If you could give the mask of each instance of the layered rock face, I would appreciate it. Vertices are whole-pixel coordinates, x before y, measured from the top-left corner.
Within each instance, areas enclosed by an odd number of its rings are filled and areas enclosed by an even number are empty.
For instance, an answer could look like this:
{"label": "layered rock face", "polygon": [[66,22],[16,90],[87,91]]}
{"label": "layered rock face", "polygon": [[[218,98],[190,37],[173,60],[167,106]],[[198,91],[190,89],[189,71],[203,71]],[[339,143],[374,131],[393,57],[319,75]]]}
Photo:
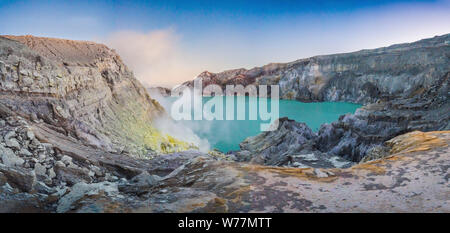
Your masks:
{"label": "layered rock face", "polygon": [[[436,80],[436,84],[432,86],[427,90],[410,98],[400,98],[388,101],[380,101],[376,103],[366,105],[357,110],[355,114],[342,115],[338,120],[330,124],[323,124],[316,134],[303,123],[299,129],[299,123],[285,119],[280,119],[281,123],[278,130],[263,133],[257,136],[248,138],[240,144],[241,151],[237,152],[237,156],[247,161],[257,161],[261,164],[273,165],[278,164],[288,165],[288,161],[294,162],[291,158],[311,154],[317,157],[333,158],[338,156],[350,162],[358,162],[376,150],[378,155],[384,148],[384,142],[398,135],[417,130],[423,131],[450,130],[450,105],[449,86],[450,72]],[[259,156],[264,156],[265,160],[256,160]],[[286,130],[294,128],[298,130]]]}
{"label": "layered rock face", "polygon": [[146,90],[134,77],[115,52],[103,45],[90,42],[75,41],[27,36],[5,36],[0,38],[0,64],[1,92],[0,103],[30,119],[37,121],[41,120],[50,125],[56,127],[65,134],[76,138],[82,142],[108,151],[142,156],[153,153],[177,151],[181,149],[186,149],[189,145],[161,133],[152,126],[152,121],[157,117],[164,116],[165,112],[161,106],[148,95]]}
{"label": "layered rock face", "polygon": [[249,137],[240,144],[241,151],[236,152],[237,160],[243,162],[249,162],[254,164],[269,165],[274,166],[307,167],[320,168],[349,167],[352,163],[340,157],[321,152],[316,144],[318,137],[317,133],[313,132],[306,124],[302,123],[296,122],[287,118],[278,119],[279,128],[274,131],[268,131],[253,137]]}
{"label": "layered rock face", "polygon": [[[406,44],[402,44],[371,50],[364,50],[352,53],[318,56],[284,64],[271,64],[249,70],[237,69],[215,74],[204,72],[197,77],[203,80],[204,85],[215,84],[222,86],[239,84],[243,85],[254,84],[278,85],[280,89],[280,98],[302,101],[342,101],[366,104],[354,114],[344,115],[335,123],[322,125],[318,133],[305,142],[302,135],[292,135],[283,123],[278,131],[249,138],[241,144],[241,150],[237,156],[242,159],[269,165],[280,164],[286,165],[287,161],[292,161],[293,156],[312,154],[317,158],[325,154],[329,157],[338,156],[348,160],[348,162],[358,162],[373,151],[382,150],[384,142],[398,135],[415,130],[425,131],[450,129],[450,96],[449,87],[450,65],[450,34]],[[311,130],[302,126],[304,134]],[[193,87],[193,80],[184,84]],[[291,122],[289,127],[296,128],[296,123]],[[280,137],[289,139],[277,142]],[[290,141],[295,141],[295,147]],[[260,144],[263,140],[267,144]]]}
{"label": "layered rock face", "polygon": [[[341,54],[318,56],[299,60],[289,63],[274,63],[248,70],[244,69],[231,70],[219,73],[203,72],[197,77],[203,79],[203,86],[210,84],[216,84],[221,86],[241,84],[246,85],[250,84],[261,85],[280,85],[280,97],[284,99],[293,99],[306,102],[313,101],[340,101],[360,103],[372,103],[382,99],[389,99],[399,97],[408,97],[415,94],[436,84],[437,79],[443,77],[449,70],[450,34],[429,39],[425,39],[412,43],[394,45],[388,47]],[[189,86],[193,86],[193,81],[183,83]]]}
{"label": "layered rock face", "polygon": [[425,131],[442,130],[450,130],[450,96],[448,91],[450,78],[450,73],[447,74],[436,80],[436,84],[431,87],[424,93],[417,94],[410,98],[401,98],[389,101],[370,104],[358,109],[356,113],[343,116],[337,121],[330,124],[322,125],[318,133],[318,137],[316,144],[319,150],[343,157],[356,162],[361,160],[365,156],[373,150],[380,149],[384,142],[398,135],[417,130]]}

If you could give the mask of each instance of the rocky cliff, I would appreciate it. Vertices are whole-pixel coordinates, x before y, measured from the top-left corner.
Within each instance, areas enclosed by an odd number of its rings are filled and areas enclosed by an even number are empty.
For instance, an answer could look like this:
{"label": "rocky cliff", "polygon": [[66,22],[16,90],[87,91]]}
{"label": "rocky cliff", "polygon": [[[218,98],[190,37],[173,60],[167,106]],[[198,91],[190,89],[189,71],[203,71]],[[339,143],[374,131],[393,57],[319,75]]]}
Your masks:
{"label": "rocky cliff", "polygon": [[0,103],[25,117],[37,122],[41,120],[64,133],[77,139],[84,143],[112,152],[143,156],[163,152],[172,152],[189,147],[189,145],[161,133],[152,126],[152,120],[165,114],[163,108],[147,94],[146,90],[137,80],[115,52],[103,45],[90,42],[76,41],[28,36],[2,36],[0,40]]}
{"label": "rocky cliff", "polygon": [[[342,116],[338,121],[323,125],[317,134],[311,132],[311,137],[306,142],[302,136],[296,135],[292,139],[292,132],[284,130],[285,124],[276,132],[269,134],[264,133],[255,137],[249,138],[241,144],[241,151],[237,153],[239,161],[252,161],[269,165],[286,164],[299,154],[313,154],[320,157],[325,153],[329,157],[338,156],[356,163],[375,150],[383,150],[382,143],[398,135],[416,130],[426,131],[450,129],[449,77],[450,73],[450,34],[445,35],[410,43],[394,45],[388,47],[342,54],[318,56],[283,64],[276,63],[248,70],[244,69],[231,70],[215,74],[205,71],[198,76],[203,82],[204,87],[209,84],[216,84],[222,86],[239,84],[243,85],[254,84],[278,85],[280,89],[280,98],[293,99],[306,102],[315,101],[342,101],[359,103],[366,105],[354,114]],[[291,138],[277,143],[275,138]],[[193,80],[183,84],[193,87]],[[296,127],[294,123],[289,123],[291,128]],[[263,144],[265,151],[260,151]],[[305,127],[304,132],[311,131]]]}
{"label": "rocky cliff", "polygon": [[[449,90],[450,72],[442,77],[437,78],[434,85],[410,98],[400,98],[368,104],[359,109],[353,114],[347,114],[342,116],[336,121],[330,124],[323,124],[317,133],[310,130],[308,126],[303,124],[300,131],[285,130],[289,128],[298,128],[297,123],[286,119],[280,119],[281,123],[277,131],[265,132],[257,136],[248,138],[240,144],[241,151],[237,152],[237,157],[242,161],[257,161],[261,164],[273,165],[278,164],[288,165],[288,161],[295,162],[290,158],[297,156],[312,154],[318,157],[326,157],[331,158],[338,156],[350,162],[358,162],[372,153],[380,154],[384,149],[384,142],[396,136],[416,130],[427,131],[450,129],[450,95]],[[308,135],[306,141],[304,135]]]}
{"label": "rocky cliff", "polygon": [[[279,85],[280,89],[280,97],[284,99],[293,99],[306,102],[313,101],[342,101],[360,103],[373,103],[379,100],[383,100],[402,97],[409,97],[428,89],[449,71],[450,67],[449,61],[450,53],[450,33],[442,36],[422,40],[412,43],[400,44],[382,48],[367,50],[362,50],[357,52],[319,56],[299,60],[289,63],[274,63],[248,70],[244,69],[229,70],[219,73],[202,72],[198,77],[202,79],[204,87],[209,84],[217,84],[223,87],[229,84]],[[193,86],[193,81],[187,81],[184,85]]]}

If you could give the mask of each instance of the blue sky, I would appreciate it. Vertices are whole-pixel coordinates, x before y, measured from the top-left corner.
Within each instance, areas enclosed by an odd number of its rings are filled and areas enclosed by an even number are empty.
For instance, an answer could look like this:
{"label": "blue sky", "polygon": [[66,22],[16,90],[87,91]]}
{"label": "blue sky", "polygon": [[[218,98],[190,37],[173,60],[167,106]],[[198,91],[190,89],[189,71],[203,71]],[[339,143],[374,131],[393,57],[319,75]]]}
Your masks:
{"label": "blue sky", "polygon": [[158,1],[22,1],[0,0],[0,34],[31,35],[83,40],[91,40],[104,43],[116,49],[139,78],[148,85],[157,85],[170,86],[184,80],[190,79],[203,70],[218,72],[222,70],[241,67],[250,68],[272,62],[286,62],[315,55],[344,52],[390,45],[394,43],[410,42],[423,38],[450,33],[450,0],[432,1],[344,1],[290,1],[286,0],[230,1],[178,1],[172,0]]}

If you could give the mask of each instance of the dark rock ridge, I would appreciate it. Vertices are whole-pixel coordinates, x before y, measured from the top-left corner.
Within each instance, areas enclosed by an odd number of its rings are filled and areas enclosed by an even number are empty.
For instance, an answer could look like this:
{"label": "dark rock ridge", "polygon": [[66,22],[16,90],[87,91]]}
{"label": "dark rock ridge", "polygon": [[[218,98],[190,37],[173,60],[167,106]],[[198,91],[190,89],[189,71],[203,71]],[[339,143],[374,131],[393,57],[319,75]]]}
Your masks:
{"label": "dark rock ridge", "polygon": [[[278,130],[263,133],[257,136],[248,138],[240,144],[241,150],[236,155],[244,161],[258,161],[262,164],[273,165],[287,165],[289,161],[293,161],[291,157],[300,154],[311,154],[332,158],[338,156],[350,161],[358,162],[371,151],[383,146],[384,142],[398,135],[417,130],[423,131],[444,130],[450,130],[450,110],[449,86],[450,72],[436,80],[436,84],[425,91],[410,98],[400,98],[388,101],[380,101],[376,103],[366,105],[359,109],[353,114],[347,114],[342,116],[336,121],[330,124],[323,124],[317,133],[313,133],[309,127],[304,124],[281,118]],[[262,155],[264,160],[259,159]]]}
{"label": "dark rock ridge", "polygon": [[[282,124],[279,132],[264,133],[256,137],[249,138],[241,144],[241,151],[238,157],[246,161],[263,156],[265,160],[257,159],[267,165],[286,164],[295,153],[312,153],[317,155],[339,156],[357,163],[369,152],[382,145],[382,143],[398,135],[415,130],[425,131],[450,129],[449,77],[450,69],[450,34],[410,43],[395,45],[383,48],[340,54],[313,57],[283,64],[271,64],[249,70],[239,69],[216,73],[204,72],[198,76],[205,86],[209,84],[217,84],[221,86],[243,84],[241,85],[255,84],[280,85],[280,98],[304,101],[342,101],[366,104],[353,115],[341,116],[339,120],[330,124],[322,125],[314,140],[304,141],[302,135],[291,135],[294,133],[284,130],[287,124]],[[301,128],[307,133],[311,130],[305,126]],[[193,86],[193,80],[183,85]],[[291,126],[295,128],[297,123],[290,122]],[[279,137],[288,139],[278,142]],[[260,144],[267,141],[271,146]]]}
{"label": "dark rock ridge", "polygon": [[319,136],[309,128],[306,124],[297,122],[286,118],[280,118],[278,121],[279,126],[277,130],[273,131],[267,131],[253,137],[249,137],[240,144],[241,151],[236,153],[237,160],[243,162],[248,162],[256,164],[275,166],[285,166],[305,168],[308,167],[320,168],[349,167],[351,162],[336,156],[331,156],[320,151],[316,142]]}
{"label": "dark rock ridge", "polygon": [[349,114],[341,116],[339,120],[330,124],[322,125],[318,133],[318,138],[316,144],[320,150],[334,155],[338,155],[356,162],[361,160],[369,151],[382,145],[382,143],[398,135],[416,130],[425,131],[446,130],[450,130],[450,99],[449,92],[450,72],[441,77],[436,79],[435,84],[422,93],[419,93],[409,98],[400,98],[385,102],[381,101],[377,103],[367,105],[357,110],[356,114]]}

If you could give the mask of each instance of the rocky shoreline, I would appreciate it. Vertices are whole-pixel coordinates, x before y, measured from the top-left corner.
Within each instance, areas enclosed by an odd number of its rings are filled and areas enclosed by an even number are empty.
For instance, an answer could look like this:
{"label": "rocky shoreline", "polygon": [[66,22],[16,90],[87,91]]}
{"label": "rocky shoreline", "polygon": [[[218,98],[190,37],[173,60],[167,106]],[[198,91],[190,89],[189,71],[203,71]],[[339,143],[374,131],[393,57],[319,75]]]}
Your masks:
{"label": "rocky shoreline", "polygon": [[450,157],[449,98],[448,84],[449,80],[450,34],[413,43],[347,54],[314,57],[286,64],[273,64],[248,71],[241,69],[218,74],[204,73],[200,77],[208,77],[211,82],[232,83],[269,83],[281,85],[283,97],[306,101],[349,101],[367,104],[353,115],[345,115],[332,124],[324,124],[316,134],[304,124],[282,118],[279,129],[246,139],[241,145],[241,151],[229,156],[216,152],[200,153],[195,146],[165,134],[154,127],[155,118],[167,116],[163,109],[147,92],[113,50],[96,43],[24,36],[0,37],[0,212],[400,212],[450,212],[448,185]]}
{"label": "rocky shoreline", "polygon": [[[450,110],[449,91],[450,73],[437,80],[435,85],[425,92],[410,98],[401,98],[388,101],[380,101],[372,104],[368,104],[357,110],[355,114],[349,114],[342,116],[336,121],[330,124],[323,124],[316,135],[305,124],[299,134],[307,134],[307,141],[304,135],[293,135],[292,130],[281,130],[286,127],[294,127],[298,123],[284,119],[281,129],[273,132],[261,134],[255,137],[250,137],[240,144],[241,150],[237,155],[256,156],[265,156],[263,164],[270,165],[279,164],[293,154],[313,154],[319,157],[325,153],[328,157],[337,156],[353,162],[359,162],[367,156],[374,158],[382,158],[386,149],[383,143],[396,136],[416,130],[423,131],[450,130]],[[272,138],[290,138],[278,142]],[[264,144],[266,153],[262,153],[259,149]],[[266,147],[272,142],[277,147]]]}
{"label": "rocky shoreline", "polygon": [[[204,87],[210,84],[216,84],[225,89],[226,85],[279,85],[281,99],[293,99],[306,102],[317,101],[344,101],[365,105],[355,113],[346,115],[331,124],[323,124],[316,136],[305,124],[301,133],[309,134],[308,140],[304,140],[303,135],[291,135],[292,132],[280,130],[275,133],[263,134],[249,138],[241,144],[241,151],[237,153],[238,157],[247,157],[240,161],[258,160],[258,163],[267,165],[284,164],[295,153],[334,156],[338,156],[353,162],[359,162],[370,153],[373,158],[373,151],[384,151],[383,143],[396,136],[416,130],[425,131],[450,130],[450,95],[449,89],[450,65],[450,34],[405,44],[393,45],[388,47],[342,54],[319,56],[282,64],[274,63],[248,70],[244,69],[231,70],[218,73],[203,72],[196,78],[201,79]],[[260,146],[273,143],[276,147],[265,147],[263,155]],[[280,143],[271,138],[291,138]],[[183,85],[193,87],[194,81],[187,81]],[[295,128],[297,123],[286,123]]]}

